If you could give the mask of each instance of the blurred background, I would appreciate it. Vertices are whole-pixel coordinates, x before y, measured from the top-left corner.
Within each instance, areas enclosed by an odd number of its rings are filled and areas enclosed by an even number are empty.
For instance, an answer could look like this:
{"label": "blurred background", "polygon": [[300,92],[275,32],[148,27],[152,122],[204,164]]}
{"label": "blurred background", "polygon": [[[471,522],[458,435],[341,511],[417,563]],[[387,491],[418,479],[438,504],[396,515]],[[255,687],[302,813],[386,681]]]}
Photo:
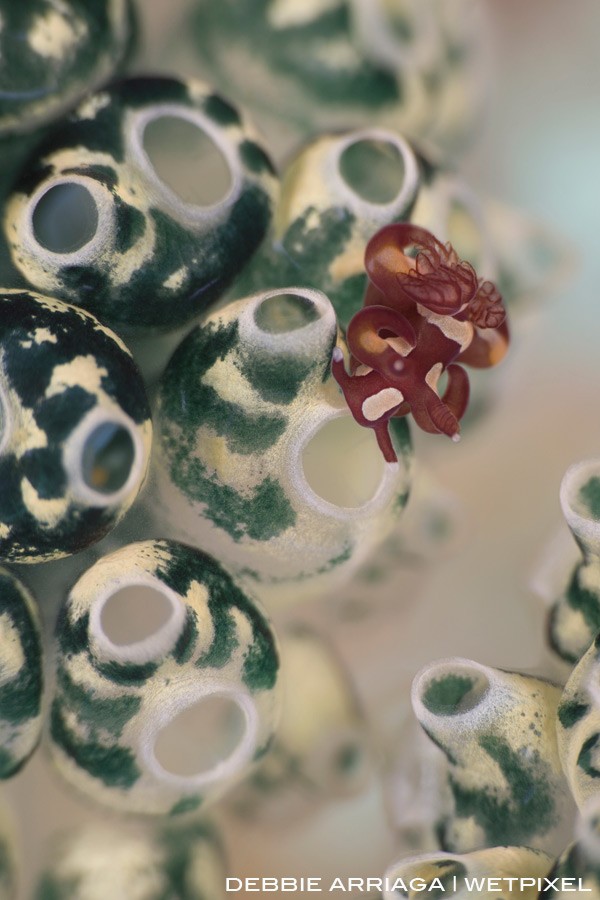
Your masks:
{"label": "blurred background", "polygon": [[[415,434],[417,459],[424,461],[447,499],[454,532],[426,561],[391,548],[383,560],[381,578],[357,578],[345,599],[314,615],[327,628],[378,731],[385,738],[388,757],[403,753],[410,681],[421,666],[438,657],[460,655],[494,666],[553,673],[544,645],[544,607],[531,587],[548,543],[564,532],[558,501],[559,484],[568,465],[600,451],[600,332],[599,281],[600,181],[598,175],[600,64],[597,50],[600,10],[594,0],[581,0],[567,7],[559,0],[480,0],[489,17],[491,79],[489,97],[472,145],[457,166],[475,190],[523,210],[555,232],[572,262],[569,276],[515,328],[513,349],[495,377],[499,388],[494,412],[465,434],[459,445]],[[220,811],[230,875],[379,876],[401,851],[387,815],[390,787],[371,777],[360,796],[322,808],[276,829],[268,822],[256,826]],[[97,815],[50,777],[40,754],[6,789],[23,841],[26,877],[33,879],[49,832]],[[181,23],[188,3],[147,0],[139,6],[145,30],[140,69],[196,75],[193,60],[181,47]]]}

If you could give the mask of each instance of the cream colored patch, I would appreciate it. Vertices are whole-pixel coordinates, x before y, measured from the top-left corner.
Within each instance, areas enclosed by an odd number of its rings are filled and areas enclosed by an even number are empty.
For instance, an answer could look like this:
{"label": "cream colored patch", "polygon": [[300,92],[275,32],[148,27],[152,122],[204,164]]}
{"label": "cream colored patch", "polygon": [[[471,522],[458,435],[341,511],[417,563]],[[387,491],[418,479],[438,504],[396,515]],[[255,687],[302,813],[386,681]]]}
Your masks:
{"label": "cream colored patch", "polygon": [[171,290],[176,290],[181,287],[184,282],[185,278],[188,273],[187,267],[182,267],[171,274],[163,283],[164,287]]}
{"label": "cream colored patch", "polygon": [[273,0],[268,10],[268,21],[272,28],[279,29],[307,24],[319,17],[324,13],[332,10],[339,6],[339,0]]}
{"label": "cream colored patch", "polygon": [[19,396],[14,392],[10,392],[7,398],[7,406],[19,412],[15,417],[9,440],[12,447],[18,458],[35,448],[42,448],[47,446],[47,433],[37,425],[31,408],[19,405]]}
{"label": "cream colored patch", "polygon": [[340,282],[350,277],[363,272],[364,266],[364,255],[365,249],[364,244],[359,241],[354,241],[346,247],[343,252],[333,259],[329,269],[329,274],[334,282]]}
{"label": "cream colored patch", "polygon": [[208,604],[210,594],[206,586],[196,581],[192,581],[189,589],[184,598],[185,602],[194,610],[197,616],[198,642],[196,649],[200,656],[212,645],[215,630],[213,621]]}
{"label": "cream colored patch", "polygon": [[471,322],[458,320],[451,316],[447,316],[433,313],[421,305],[417,304],[417,308],[420,314],[430,323],[437,326],[444,336],[460,345],[461,351],[466,349],[472,341],[474,333],[474,327]]}
{"label": "cream colored patch", "polygon": [[78,27],[74,27],[67,17],[54,9],[50,9],[44,14],[35,18],[28,34],[28,42],[32,49],[40,56],[46,58],[59,59],[70,54],[71,48],[79,42],[85,35],[87,31],[82,22],[78,22]]}
{"label": "cream colored patch", "polygon": [[362,408],[362,412],[365,418],[370,421],[376,421],[385,413],[402,402],[404,398],[402,393],[395,388],[385,388],[375,395],[367,398],[363,403]]}
{"label": "cream colored patch", "polygon": [[67,387],[79,386],[98,396],[104,395],[104,390],[101,383],[103,378],[109,374],[104,367],[99,367],[94,356],[89,355],[76,357],[72,361],[55,367],[53,371],[51,380],[46,391],[46,398],[63,392]]}
{"label": "cream colored patch", "polygon": [[0,684],[4,684],[12,679],[19,673],[25,661],[19,633],[15,627],[10,617],[7,613],[3,613],[0,617],[0,642],[1,652],[0,675]]}
{"label": "cream colored patch", "polygon": [[441,362],[434,365],[427,373],[425,377],[425,381],[427,385],[435,391],[437,390],[437,386],[440,376],[442,372],[443,366]]}
{"label": "cream colored patch", "polygon": [[46,328],[36,328],[33,334],[33,339],[36,344],[49,343],[55,344],[58,342],[56,335]]}
{"label": "cream colored patch", "polygon": [[0,525],[0,539],[6,539],[10,535],[11,531],[11,526],[5,523],[1,522]]}
{"label": "cream colored patch", "polygon": [[24,477],[21,481],[21,489],[22,497],[25,507],[42,527],[52,528],[59,522],[64,515],[67,507],[67,501],[63,498],[59,498],[47,499],[41,498],[29,480]]}
{"label": "cream colored patch", "polygon": [[387,343],[401,356],[406,356],[410,353],[413,348],[407,341],[400,337],[396,336],[386,338]]}
{"label": "cream colored patch", "polygon": [[98,94],[93,94],[78,107],[78,119],[93,119],[96,117],[97,113],[110,104],[111,100],[109,93],[96,93]]}
{"label": "cream colored patch", "polygon": [[321,61],[323,65],[329,67],[333,66],[343,70],[354,70],[360,67],[362,60],[356,48],[347,40],[343,38],[335,41],[326,41],[314,48],[315,62]]}

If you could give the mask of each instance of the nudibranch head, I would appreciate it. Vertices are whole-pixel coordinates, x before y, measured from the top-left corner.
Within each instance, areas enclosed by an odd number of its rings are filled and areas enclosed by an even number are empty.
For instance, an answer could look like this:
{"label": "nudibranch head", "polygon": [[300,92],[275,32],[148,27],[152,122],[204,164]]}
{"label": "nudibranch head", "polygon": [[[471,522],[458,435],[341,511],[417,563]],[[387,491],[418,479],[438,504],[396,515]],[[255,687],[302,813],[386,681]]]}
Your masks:
{"label": "nudibranch head", "polygon": [[[340,354],[334,354],[332,371],[356,420],[362,425],[374,429],[386,462],[397,461],[388,434],[389,418],[411,414],[421,428],[430,433],[444,433],[454,441],[459,440],[461,419],[468,405],[470,380],[460,363],[480,368],[491,367],[504,356],[508,343],[506,315],[501,296],[493,283],[479,278],[470,263],[461,259],[449,243],[443,244],[427,230],[410,223],[398,223],[384,227],[372,237],[366,248],[365,263],[369,279],[364,306],[350,321],[347,332],[347,343],[350,353],[351,375],[347,373]],[[446,391],[441,397],[437,387],[442,373],[448,375]]]}

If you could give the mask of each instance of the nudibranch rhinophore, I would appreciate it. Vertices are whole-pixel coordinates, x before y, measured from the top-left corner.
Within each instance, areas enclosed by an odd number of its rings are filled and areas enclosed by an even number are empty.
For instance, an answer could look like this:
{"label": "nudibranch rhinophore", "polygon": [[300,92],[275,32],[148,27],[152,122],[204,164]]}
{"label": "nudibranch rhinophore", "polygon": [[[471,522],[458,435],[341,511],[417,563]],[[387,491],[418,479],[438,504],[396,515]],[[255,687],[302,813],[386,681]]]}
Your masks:
{"label": "nudibranch rhinophore", "polygon": [[[332,371],[357,422],[374,430],[386,461],[393,462],[396,456],[387,431],[390,418],[411,414],[418,425],[428,433],[443,433],[457,441],[460,433],[459,423],[466,410],[469,397],[469,381],[462,364],[482,369],[494,365],[504,357],[508,344],[508,332],[501,296],[491,282],[479,279],[471,265],[459,258],[450,244],[443,244],[423,228],[406,222],[385,226],[370,240],[364,255],[369,280],[363,308],[357,312],[348,325],[347,342],[351,357],[351,375],[346,370],[341,349],[336,346],[332,356]],[[438,385],[444,372],[448,376],[444,396],[439,396]],[[417,256],[406,253],[412,248]]]}
{"label": "nudibranch rhinophore", "polygon": [[[56,688],[50,714],[51,751],[55,764],[67,780],[95,800],[125,812],[160,815],[181,815],[217,798],[239,781],[268,749],[278,720],[280,697],[279,656],[271,625],[259,606],[243,592],[219,563],[200,550],[162,539],[128,545],[94,563],[75,584],[59,617]],[[228,711],[221,731],[227,732],[213,754],[201,748],[213,738],[210,727],[188,745],[191,758],[183,760],[173,754],[183,713],[217,703]],[[125,632],[115,617],[125,602],[123,591],[139,591],[132,599],[143,611]],[[235,714],[238,724],[231,747],[228,722]]]}

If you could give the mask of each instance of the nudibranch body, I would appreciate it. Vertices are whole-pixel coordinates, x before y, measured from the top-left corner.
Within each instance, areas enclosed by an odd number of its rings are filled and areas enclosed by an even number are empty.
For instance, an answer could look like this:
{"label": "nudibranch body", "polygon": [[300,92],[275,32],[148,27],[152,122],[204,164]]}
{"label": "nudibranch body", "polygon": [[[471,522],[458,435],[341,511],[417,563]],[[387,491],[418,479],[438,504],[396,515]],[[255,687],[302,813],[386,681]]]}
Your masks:
{"label": "nudibranch body", "polygon": [[[364,306],[351,320],[346,333],[353,374],[346,373],[341,350],[336,347],[332,360],[332,370],[356,420],[362,425],[374,429],[386,462],[396,461],[388,433],[388,422],[391,417],[412,414],[418,425],[428,433],[442,433],[458,441],[460,429],[459,422],[467,409],[470,382],[462,364],[483,368],[495,365],[505,354],[509,342],[501,296],[492,283],[479,279],[469,263],[459,259],[450,244],[444,245],[425,229],[408,223],[399,223],[382,228],[367,245],[365,260],[369,281]],[[438,392],[439,379],[445,371],[448,381],[443,397]],[[405,253],[411,246],[417,250],[415,259]]]}

